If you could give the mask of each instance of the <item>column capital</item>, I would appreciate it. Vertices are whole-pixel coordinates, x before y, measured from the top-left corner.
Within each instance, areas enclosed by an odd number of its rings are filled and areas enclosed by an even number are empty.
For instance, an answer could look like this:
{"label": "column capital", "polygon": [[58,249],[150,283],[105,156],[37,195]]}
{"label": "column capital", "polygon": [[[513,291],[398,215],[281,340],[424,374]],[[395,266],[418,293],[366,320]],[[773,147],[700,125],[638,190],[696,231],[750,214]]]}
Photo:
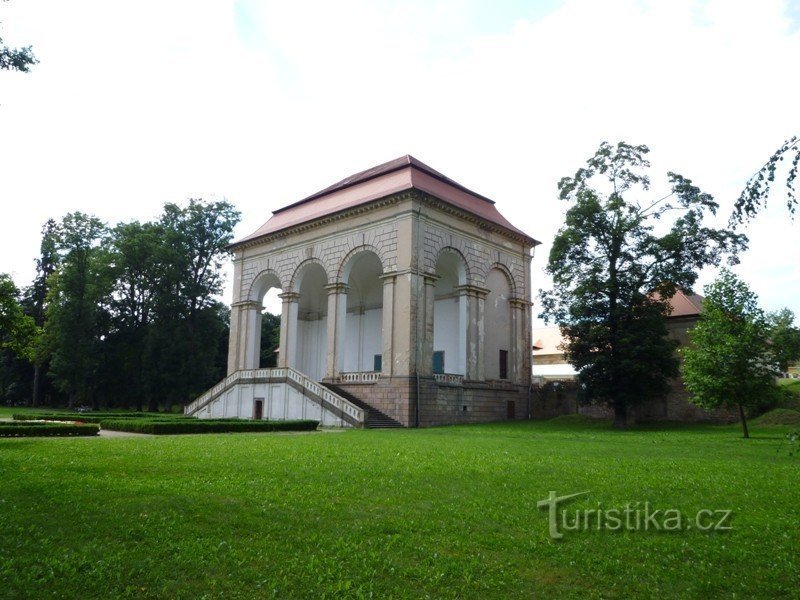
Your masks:
{"label": "column capital", "polygon": [[491,290],[470,284],[456,286],[455,290],[461,295],[471,296],[481,298],[485,298]]}
{"label": "column capital", "polygon": [[383,281],[384,285],[394,283],[396,278],[398,274],[395,272],[391,272],[389,273],[383,273],[377,277]]}
{"label": "column capital", "polygon": [[297,302],[300,298],[300,294],[296,292],[286,292],[278,295],[279,298],[285,303]]}
{"label": "column capital", "polygon": [[326,285],[325,284],[324,288],[329,295],[334,294],[344,294],[348,292],[350,288],[350,286],[342,282],[338,282]]}
{"label": "column capital", "polygon": [[250,300],[245,300],[243,301],[235,302],[231,304],[231,308],[257,309],[259,310],[263,308],[261,302],[254,301]]}
{"label": "column capital", "polygon": [[519,308],[523,309],[528,307],[533,306],[533,303],[523,298],[514,297],[509,299],[509,303],[512,308]]}
{"label": "column capital", "polygon": [[431,273],[423,273],[422,276],[423,276],[425,285],[435,285],[436,283],[441,277],[435,274]]}

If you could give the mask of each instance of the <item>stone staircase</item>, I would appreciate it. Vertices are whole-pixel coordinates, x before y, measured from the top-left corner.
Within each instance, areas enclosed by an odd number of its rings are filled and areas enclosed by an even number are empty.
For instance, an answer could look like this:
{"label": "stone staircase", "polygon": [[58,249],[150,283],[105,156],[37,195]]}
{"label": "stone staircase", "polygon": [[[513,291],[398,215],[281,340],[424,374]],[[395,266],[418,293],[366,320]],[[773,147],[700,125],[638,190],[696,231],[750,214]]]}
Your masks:
{"label": "stone staircase", "polygon": [[371,429],[379,429],[402,428],[402,424],[388,415],[366,403],[340,387],[336,385],[328,383],[320,383],[320,384],[339,396],[362,409],[366,414],[365,427]]}

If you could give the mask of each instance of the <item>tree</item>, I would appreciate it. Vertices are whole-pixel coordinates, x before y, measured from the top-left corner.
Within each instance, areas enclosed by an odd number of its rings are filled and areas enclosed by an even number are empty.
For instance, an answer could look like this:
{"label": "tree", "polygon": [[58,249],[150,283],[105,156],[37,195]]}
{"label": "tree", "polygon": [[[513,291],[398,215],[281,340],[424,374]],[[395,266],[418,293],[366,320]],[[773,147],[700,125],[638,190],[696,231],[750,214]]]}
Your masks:
{"label": "tree", "polygon": [[[48,219],[42,229],[42,238],[40,246],[40,256],[36,261],[36,275],[32,284],[26,291],[26,301],[30,306],[35,324],[41,329],[44,325],[47,299],[50,287],[49,278],[57,270],[60,260],[57,248],[57,223],[52,219]],[[34,359],[34,368],[31,403],[34,407],[39,405],[41,400],[43,384],[43,373],[47,373],[47,358],[40,343],[37,341]]]}
{"label": "tree", "polygon": [[[650,187],[646,146],[633,146],[623,142],[613,146],[604,141],[591,159],[572,177],[565,177],[558,184],[561,199],[572,203],[551,248],[547,270],[553,280],[553,290],[540,292],[543,306],[541,316],[558,324],[566,341],[566,354],[590,400],[606,404],[613,409],[615,427],[625,427],[629,407],[666,393],[669,379],[678,373],[673,341],[668,340],[664,318],[670,313],[670,300],[678,288],[691,289],[702,267],[718,264],[726,253],[734,261],[736,252],[746,247],[747,237],[727,231],[702,226],[703,216],[716,213],[717,203],[685,177],[669,172],[672,193],[654,202],[643,197]],[[673,211],[681,212],[663,234],[654,233],[655,224],[662,225]]]}
{"label": "tree", "polygon": [[797,136],[792,136],[781,145],[766,162],[747,182],[743,190],[735,203],[733,213],[730,219],[730,223],[735,226],[754,217],[760,208],[766,206],[775,178],[778,166],[787,158],[789,159],[789,168],[785,182],[787,196],[786,201],[788,211],[793,217],[798,204],[795,188],[795,183],[800,165],[800,141]]}
{"label": "tree", "polygon": [[4,45],[2,37],[0,37],[0,70],[13,70],[23,72],[29,72],[29,67],[34,64],[39,63],[35,57],[30,46],[21,48],[10,48]]}
{"label": "tree", "polygon": [[277,366],[277,353],[279,345],[281,316],[266,312],[262,314],[261,333],[260,368],[272,368]]}
{"label": "tree", "polygon": [[160,399],[169,410],[174,403],[185,403],[221,378],[218,339],[226,337],[227,309],[214,298],[222,292],[222,266],[229,254],[227,246],[232,240],[233,229],[241,216],[234,206],[225,201],[210,202],[190,198],[188,205],[183,207],[170,203],[166,204],[159,223],[163,233],[157,259],[159,276],[155,289],[153,326],[149,328],[145,351],[145,366],[151,410],[155,410]]}
{"label": "tree", "polygon": [[102,379],[107,391],[107,396],[113,398],[115,403],[128,405],[132,402],[138,411],[142,410],[146,387],[143,353],[150,326],[155,314],[155,298],[160,276],[159,254],[164,232],[159,224],[134,222],[120,223],[110,233],[107,244],[112,282],[112,292],[109,304],[111,314],[109,335],[106,341],[108,352]]}
{"label": "tree", "polygon": [[694,329],[690,333],[692,344],[684,349],[683,379],[694,403],[706,409],[715,409],[721,406],[738,407],[744,437],[749,438],[745,408],[753,409],[767,402],[777,390],[775,379],[778,372],[769,340],[770,328],[767,318],[758,306],[757,297],[746,284],[724,268],[717,280],[705,288],[706,296],[701,317]]}
{"label": "tree", "polygon": [[769,338],[773,354],[780,370],[784,374],[800,357],[800,328],[794,326],[794,313],[787,308],[777,311],[767,316],[770,327]]}
{"label": "tree", "polygon": [[25,314],[20,303],[20,293],[13,281],[8,275],[0,273],[0,348],[7,348],[11,350],[18,356],[27,360],[33,360],[33,350],[36,333],[36,326],[33,319],[29,315]]}
{"label": "tree", "polygon": [[68,214],[57,227],[57,249],[62,255],[60,269],[48,279],[51,286],[45,320],[43,350],[50,359],[49,375],[60,390],[68,395],[70,407],[77,402],[90,402],[97,407],[97,371],[104,357],[103,344],[108,326],[108,300],[111,286],[108,268],[108,258],[100,244],[102,237],[106,235],[106,226],[94,217],[77,212]]}

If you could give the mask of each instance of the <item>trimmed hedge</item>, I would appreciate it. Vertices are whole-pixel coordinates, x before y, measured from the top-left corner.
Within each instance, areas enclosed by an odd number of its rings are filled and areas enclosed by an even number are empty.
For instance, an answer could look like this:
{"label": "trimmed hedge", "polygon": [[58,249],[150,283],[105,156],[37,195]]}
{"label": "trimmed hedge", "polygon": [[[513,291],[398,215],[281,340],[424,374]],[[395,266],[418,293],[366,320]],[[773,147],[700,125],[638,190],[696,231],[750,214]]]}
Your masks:
{"label": "trimmed hedge", "polygon": [[20,414],[12,414],[13,419],[18,421],[39,420],[68,421],[80,421],[86,423],[98,423],[108,419],[132,419],[165,420],[190,419],[184,415],[164,413],[104,413],[100,412],[86,413],[69,413],[62,412],[58,413]]}
{"label": "trimmed hedge", "polygon": [[95,424],[69,424],[47,423],[0,423],[0,437],[67,436],[96,436],[99,432],[99,426]]}
{"label": "trimmed hedge", "polygon": [[278,421],[257,421],[233,419],[204,420],[198,419],[175,420],[141,419],[109,419],[99,423],[102,429],[159,435],[168,434],[223,433],[230,432],[265,432],[288,431],[311,431],[316,430],[320,421],[312,420]]}

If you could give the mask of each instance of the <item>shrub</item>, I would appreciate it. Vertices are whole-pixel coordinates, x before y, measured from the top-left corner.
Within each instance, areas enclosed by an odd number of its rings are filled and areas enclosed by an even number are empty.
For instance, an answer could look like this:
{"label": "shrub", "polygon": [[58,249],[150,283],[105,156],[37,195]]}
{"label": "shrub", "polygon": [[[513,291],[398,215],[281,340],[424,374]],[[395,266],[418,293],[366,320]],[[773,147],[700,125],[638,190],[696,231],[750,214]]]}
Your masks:
{"label": "shrub", "polygon": [[206,433],[300,431],[314,431],[320,423],[314,420],[279,421],[256,421],[233,419],[210,419],[206,420],[194,419],[171,420],[157,419],[107,419],[99,423],[102,429],[159,435],[168,434],[183,434]]}
{"label": "shrub", "polygon": [[94,436],[98,434],[100,428],[95,424],[70,424],[48,423],[2,423],[0,426],[0,437],[64,436]]}
{"label": "shrub", "polygon": [[183,415],[155,413],[135,413],[137,412],[126,413],[122,412],[118,413],[101,412],[85,413],[76,413],[61,412],[57,413],[19,414],[13,414],[13,418],[18,421],[33,420],[74,421],[78,421],[88,423],[99,423],[104,420],[109,419],[138,419],[159,420],[163,419],[167,420],[186,419],[190,418]]}

